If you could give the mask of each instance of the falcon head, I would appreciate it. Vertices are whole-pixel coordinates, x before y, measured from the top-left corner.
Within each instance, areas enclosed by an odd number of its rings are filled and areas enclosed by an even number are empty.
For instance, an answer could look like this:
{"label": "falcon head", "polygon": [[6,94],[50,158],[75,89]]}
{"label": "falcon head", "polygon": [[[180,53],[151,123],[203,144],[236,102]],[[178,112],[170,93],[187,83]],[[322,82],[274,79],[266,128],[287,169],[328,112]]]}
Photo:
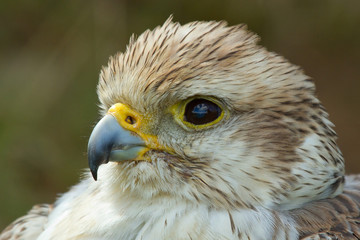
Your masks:
{"label": "falcon head", "polygon": [[132,37],[126,51],[110,58],[108,65],[102,69],[97,89],[103,117],[95,127],[89,141],[88,150],[89,165],[94,178],[113,195],[125,193],[138,198],[150,199],[164,197],[222,209],[266,207],[276,209],[290,209],[312,200],[335,196],[341,192],[344,179],[344,165],[342,156],[335,142],[336,136],[326,112],[314,94],[315,90],[313,81],[298,67],[291,64],[285,59],[257,44],[259,40],[258,36],[248,31],[245,25],[227,26],[227,22],[194,22],[184,25],[173,23],[170,17],[161,27],[146,31],[136,39]]}

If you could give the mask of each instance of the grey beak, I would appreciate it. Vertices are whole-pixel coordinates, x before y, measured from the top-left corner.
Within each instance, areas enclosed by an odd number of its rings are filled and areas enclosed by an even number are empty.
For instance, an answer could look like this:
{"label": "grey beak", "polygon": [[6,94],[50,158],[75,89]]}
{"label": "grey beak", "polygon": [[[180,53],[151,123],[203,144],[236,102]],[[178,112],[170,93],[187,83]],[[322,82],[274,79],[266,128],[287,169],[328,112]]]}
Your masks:
{"label": "grey beak", "polygon": [[88,143],[88,161],[91,172],[94,179],[97,180],[97,172],[100,165],[108,163],[110,161],[114,161],[118,162],[122,161],[135,159],[140,151],[146,147],[145,143],[139,136],[135,135],[131,132],[121,127],[113,115],[108,114],[100,120],[95,127],[92,132]]}

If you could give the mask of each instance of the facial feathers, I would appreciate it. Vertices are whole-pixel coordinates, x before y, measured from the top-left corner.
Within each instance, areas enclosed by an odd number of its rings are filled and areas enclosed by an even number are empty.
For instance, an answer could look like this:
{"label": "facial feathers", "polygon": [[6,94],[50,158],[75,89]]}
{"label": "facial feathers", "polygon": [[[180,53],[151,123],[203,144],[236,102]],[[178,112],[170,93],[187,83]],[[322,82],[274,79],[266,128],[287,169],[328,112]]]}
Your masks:
{"label": "facial feathers", "polygon": [[[154,184],[159,192],[167,191],[165,186],[171,183],[170,189],[175,185],[169,178],[177,182],[176,192],[183,197],[217,206],[238,207],[251,207],[258,205],[271,206],[281,208],[293,208],[311,200],[325,198],[338,193],[342,187],[344,172],[342,156],[335,143],[336,135],[325,111],[314,94],[315,90],[313,81],[298,67],[293,65],[282,57],[270,52],[258,45],[259,37],[248,31],[245,25],[228,27],[226,22],[194,22],[182,26],[169,20],[163,26],[145,32],[136,39],[133,36],[124,54],[120,53],[111,58],[107,67],[102,70],[98,87],[98,92],[102,110],[106,110],[117,102],[125,103],[141,113],[152,117],[153,127],[149,130],[159,136],[162,143],[174,147],[176,154],[156,165],[156,177],[160,171],[166,174],[156,180],[162,184]],[[194,96],[210,96],[215,97],[224,104],[228,112],[227,118],[217,125],[204,131],[193,131],[177,126],[166,111],[167,107]],[[136,180],[126,179],[127,184]]]}

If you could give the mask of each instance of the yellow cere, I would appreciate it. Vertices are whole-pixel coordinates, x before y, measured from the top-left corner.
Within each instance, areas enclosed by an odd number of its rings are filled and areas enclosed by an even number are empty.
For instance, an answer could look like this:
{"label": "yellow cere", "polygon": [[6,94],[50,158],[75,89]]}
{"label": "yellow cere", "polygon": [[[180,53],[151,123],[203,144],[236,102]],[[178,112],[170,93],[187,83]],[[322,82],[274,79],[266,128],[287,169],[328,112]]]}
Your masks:
{"label": "yellow cere", "polygon": [[[189,128],[193,129],[198,130],[210,127],[219,122],[222,120],[225,114],[224,108],[223,108],[221,103],[215,98],[207,96],[195,96],[197,97],[192,97],[187,99],[183,101],[181,101],[170,107],[170,111],[174,117],[177,122],[184,125]],[[197,125],[191,123],[184,120],[185,109],[187,104],[197,98],[199,98],[208,100],[216,104],[220,107],[222,111],[219,117],[213,121],[205,124]]]}
{"label": "yellow cere", "polygon": [[151,149],[169,152],[174,152],[167,147],[163,146],[159,144],[157,136],[143,133],[140,129],[146,129],[146,123],[148,120],[125,104],[120,103],[116,103],[108,110],[108,114],[110,114],[114,116],[119,124],[125,129],[131,131],[135,133],[143,139],[147,147],[140,151],[137,158],[133,160],[150,160],[148,159],[144,159],[144,154]]}

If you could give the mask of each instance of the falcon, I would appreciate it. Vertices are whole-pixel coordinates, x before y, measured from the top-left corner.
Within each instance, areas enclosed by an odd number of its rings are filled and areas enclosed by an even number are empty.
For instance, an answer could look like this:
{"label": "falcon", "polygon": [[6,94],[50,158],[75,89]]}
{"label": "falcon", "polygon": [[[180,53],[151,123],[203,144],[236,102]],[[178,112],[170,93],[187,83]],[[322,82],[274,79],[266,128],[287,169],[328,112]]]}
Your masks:
{"label": "falcon", "polygon": [[2,232],[0,239],[47,240],[67,239],[176,240],[223,240],[246,239],[258,240],[277,239],[360,239],[360,175],[345,176],[343,157],[336,143],[336,134],[325,110],[315,95],[315,84],[299,67],[258,45],[259,37],[247,30],[246,25],[228,26],[225,21],[196,22],[180,25],[169,18],[163,25],[146,31],[136,39],[132,37],[124,53],[119,53],[109,59],[108,65],[102,69],[97,87],[102,117],[93,130],[88,143],[88,158],[90,170],[80,182],[51,205],[37,205],[26,215],[18,219]]}

